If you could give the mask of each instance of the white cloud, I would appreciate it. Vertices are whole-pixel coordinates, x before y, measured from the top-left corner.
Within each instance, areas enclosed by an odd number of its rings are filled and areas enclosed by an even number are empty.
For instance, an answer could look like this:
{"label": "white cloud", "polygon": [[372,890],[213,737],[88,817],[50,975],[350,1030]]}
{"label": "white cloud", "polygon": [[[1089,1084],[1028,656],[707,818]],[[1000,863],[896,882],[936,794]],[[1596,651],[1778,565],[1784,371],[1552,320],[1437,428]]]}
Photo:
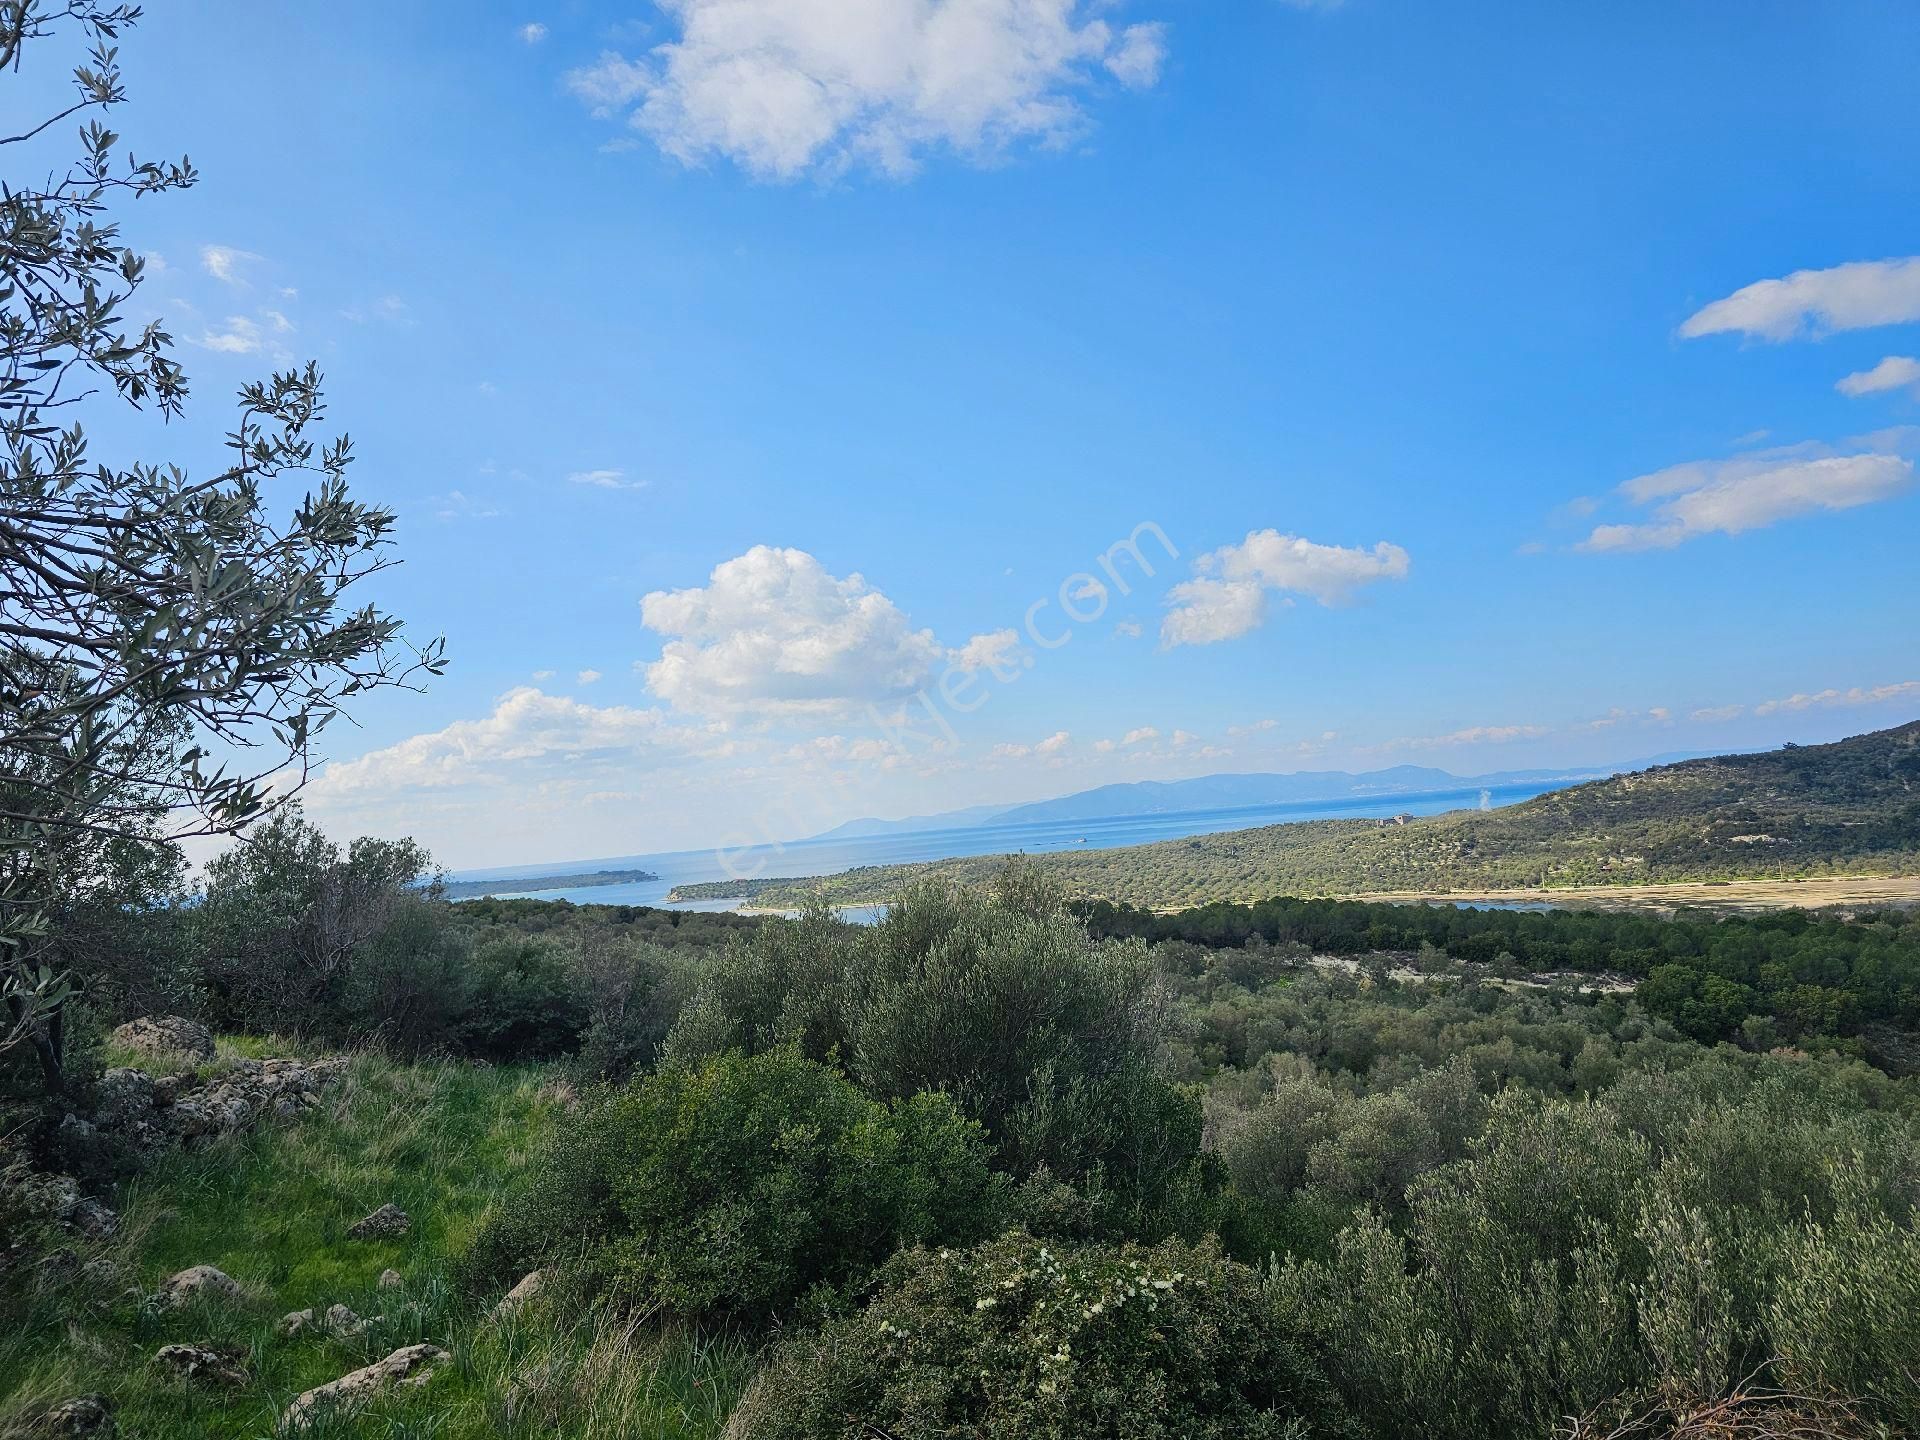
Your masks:
{"label": "white cloud", "polygon": [[1578,548],[1593,553],[1669,548],[1711,532],[1733,535],[1768,526],[1784,519],[1821,510],[1840,511],[1891,498],[1909,488],[1915,471],[1912,461],[1896,454],[1869,451],[1848,455],[1809,453],[1821,447],[1805,447],[1727,460],[1692,462],[1635,478],[1620,486],[1620,493],[1634,504],[1656,503],[1651,520],[1640,523],[1599,525]]}
{"label": "white cloud", "polygon": [[543,682],[550,679],[554,676],[555,671],[551,669],[540,669],[532,672],[532,678],[537,682]]}
{"label": "white cloud", "polygon": [[1753,708],[1755,716],[1768,716],[1776,713],[1805,711],[1811,709],[1848,708],[1896,702],[1920,700],[1920,679],[1871,687],[1854,687],[1846,690],[1830,689],[1815,693],[1800,693],[1781,699],[1767,701]]}
{"label": "white cloud", "polygon": [[536,45],[546,39],[549,33],[548,29],[543,23],[532,22],[523,25],[518,29],[517,34],[520,40],[527,45]]}
{"label": "white cloud", "polygon": [[1266,619],[1266,593],[1305,594],[1327,607],[1348,600],[1360,587],[1380,581],[1405,579],[1411,567],[1407,551],[1384,540],[1370,549],[1324,545],[1271,529],[1250,532],[1243,542],[1202,555],[1195,564],[1200,576],[1173,586],[1168,593],[1169,613],[1162,619],[1162,647],[1207,644],[1236,637],[1257,628]]}
{"label": "white cloud", "polygon": [[255,322],[243,316],[231,316],[226,320],[223,328],[204,330],[195,343],[206,349],[231,354],[257,354],[262,346],[261,329]]}
{"label": "white cloud", "polygon": [[1271,717],[1250,723],[1228,727],[1227,735],[1237,738],[1276,729],[1279,722]]}
{"label": "white cloud", "polygon": [[1078,96],[1102,72],[1132,89],[1155,84],[1164,58],[1164,30],[1156,23],[1114,27],[1097,13],[1109,6],[1077,0],[659,0],[660,8],[679,25],[679,37],[634,60],[612,51],[568,76],[569,87],[600,114],[621,114],[670,156],[692,166],[720,156],[765,179],[789,180],[813,170],[830,173],[860,162],[897,177],[912,173],[924,153],[944,147],[970,157],[989,158],[1022,141],[1058,146],[1082,132],[1088,123]]}
{"label": "white cloud", "polygon": [[1745,713],[1745,705],[1730,704],[1721,706],[1699,708],[1690,712],[1689,719],[1696,722],[1711,723],[1734,719]]}
{"label": "white cloud", "polygon": [[857,574],[836,578],[807,552],[761,545],[714,568],[705,587],[653,592],[642,599],[643,624],[668,638],[660,659],[644,667],[652,691],[682,710],[713,714],[754,710],[772,713],[828,712],[904,697],[919,689],[946,653],[927,629],[914,630],[902,610]]}
{"label": "white cloud", "polygon": [[1720,333],[1738,333],[1773,341],[1920,320],[1920,256],[1847,264],[1826,269],[1797,271],[1783,278],[1758,281],[1700,309],[1681,325],[1680,334],[1688,338]]}
{"label": "white cloud", "polygon": [[948,660],[955,669],[970,672],[987,669],[998,675],[1011,670],[1022,654],[1019,631],[1010,628],[973,636],[961,647],[948,653]]}
{"label": "white cloud", "polygon": [[1060,756],[1072,742],[1070,732],[1061,730],[1034,744],[1002,743],[994,746],[990,753],[991,758],[1018,759],[1033,757],[1052,758]]}
{"label": "white cloud", "polygon": [[202,265],[207,274],[224,283],[236,286],[245,286],[246,282],[240,272],[246,264],[262,260],[259,255],[232,247],[217,245],[206,245],[201,248],[200,254]]}
{"label": "white cloud", "polygon": [[1423,749],[1475,744],[1503,744],[1544,737],[1550,733],[1549,728],[1533,725],[1472,726],[1444,735],[1413,738],[1392,743],[1404,747]]}
{"label": "white cloud", "polygon": [[1920,397],[1920,359],[1903,356],[1887,356],[1871,369],[1849,374],[1837,382],[1835,388],[1843,395],[1857,397],[1912,387],[1916,395]]}
{"label": "white cloud", "polygon": [[591,685],[603,678],[602,672],[590,668],[580,670],[576,677],[576,682],[581,685]]}
{"label": "white cloud", "polygon": [[533,687],[517,687],[501,697],[485,719],[457,721],[436,732],[418,735],[352,760],[329,763],[308,789],[319,801],[382,800],[404,791],[508,783],[508,768],[531,762],[691,741],[695,736],[668,726],[659,710],[592,706],[567,698],[548,695]]}
{"label": "white cloud", "polygon": [[1151,742],[1158,739],[1161,732],[1154,726],[1145,726],[1129,730],[1122,738],[1120,742],[1122,746],[1132,746],[1138,744]]}
{"label": "white cloud", "polygon": [[1144,629],[1140,622],[1133,620],[1123,620],[1116,623],[1114,629],[1116,635],[1122,638],[1133,639],[1141,638],[1144,633]]}
{"label": "white cloud", "polygon": [[1266,617],[1265,595],[1260,586],[1248,581],[1229,582],[1203,577],[1175,584],[1168,592],[1169,613],[1163,617],[1160,634],[1163,648],[1185,645],[1204,645],[1235,638],[1261,626]]}
{"label": "white cloud", "polygon": [[641,480],[629,480],[625,478],[624,472],[618,469],[597,469],[570,473],[567,478],[569,483],[610,490],[627,490],[643,488],[646,482]]}

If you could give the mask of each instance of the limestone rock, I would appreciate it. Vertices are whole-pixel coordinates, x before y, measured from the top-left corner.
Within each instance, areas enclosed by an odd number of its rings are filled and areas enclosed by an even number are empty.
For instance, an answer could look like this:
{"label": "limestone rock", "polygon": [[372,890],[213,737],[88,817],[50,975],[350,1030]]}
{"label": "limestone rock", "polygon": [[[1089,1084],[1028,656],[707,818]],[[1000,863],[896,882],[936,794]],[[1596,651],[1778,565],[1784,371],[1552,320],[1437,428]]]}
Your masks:
{"label": "limestone rock", "polygon": [[190,1075],[155,1077],[129,1066],[108,1070],[96,1087],[97,1113],[94,1121],[70,1120],[128,1143],[147,1155],[176,1144],[189,1146],[249,1128],[269,1116],[292,1118],[320,1104],[320,1091],[347,1067],[345,1057],[312,1061],[239,1059],[217,1074],[204,1079]]}
{"label": "limestone rock", "polygon": [[386,1203],[359,1221],[348,1227],[346,1235],[354,1239],[375,1239],[395,1237],[405,1235],[411,1229],[411,1219],[403,1209],[391,1203]]}
{"label": "limestone rock", "polygon": [[197,1062],[211,1061],[216,1054],[213,1035],[203,1024],[178,1016],[161,1016],[136,1019],[116,1028],[109,1037],[115,1045],[147,1055],[183,1058]]}
{"label": "limestone rock", "polygon": [[382,1289],[393,1289],[403,1287],[404,1279],[398,1271],[391,1268],[385,1268],[380,1274],[377,1280],[377,1288]]}
{"label": "limestone rock", "polygon": [[418,1344],[397,1349],[384,1359],[301,1394],[283,1412],[280,1423],[283,1428],[301,1428],[323,1413],[355,1407],[397,1385],[417,1386],[427,1383],[438,1365],[451,1358],[447,1351],[431,1344]]}
{"label": "limestone rock", "polygon": [[70,1398],[55,1405],[44,1413],[28,1433],[35,1436],[54,1437],[95,1436],[110,1430],[112,1420],[111,1407],[104,1397],[97,1395],[85,1395]]}
{"label": "limestone rock", "polygon": [[309,1329],[319,1328],[338,1338],[352,1338],[364,1334],[368,1323],[345,1305],[336,1303],[322,1312],[310,1308],[288,1313],[278,1324],[278,1333],[284,1337],[295,1337]]}
{"label": "limestone rock", "polygon": [[544,1272],[536,1269],[523,1277],[496,1305],[491,1313],[491,1319],[498,1320],[508,1318],[540,1294],[544,1285]]}
{"label": "limestone rock", "polygon": [[179,1308],[197,1299],[233,1299],[239,1296],[240,1288],[237,1282],[217,1268],[209,1265],[197,1265],[177,1273],[164,1282],[154,1299],[163,1308]]}
{"label": "limestone rock", "polygon": [[154,1364],[172,1371],[189,1383],[212,1384],[231,1387],[245,1386],[249,1378],[241,1363],[245,1358],[245,1351],[236,1347],[220,1345],[177,1343],[162,1347],[154,1356]]}

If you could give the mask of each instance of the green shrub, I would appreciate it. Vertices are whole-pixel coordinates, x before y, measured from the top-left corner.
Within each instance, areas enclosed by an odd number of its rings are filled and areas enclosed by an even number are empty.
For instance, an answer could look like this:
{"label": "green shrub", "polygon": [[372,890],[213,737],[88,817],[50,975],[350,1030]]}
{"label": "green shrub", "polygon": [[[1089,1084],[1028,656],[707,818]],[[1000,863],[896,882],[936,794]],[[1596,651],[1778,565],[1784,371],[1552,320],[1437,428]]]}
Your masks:
{"label": "green shrub", "polygon": [[494,1213],[465,1260],[470,1283],[499,1283],[538,1263],[579,1261],[592,1278],[634,1304],[677,1317],[768,1323],[809,1298],[817,1308],[858,1285],[893,1249],[920,1241],[969,1241],[996,1228],[1005,1213],[1005,1182],[990,1174],[984,1140],[944,1097],[924,1093],[888,1106],[869,1100],[832,1070],[784,1048],[752,1058],[730,1053],[696,1068],[665,1068],[574,1118],[554,1149],[536,1164],[530,1188]]}
{"label": "green shrub", "polygon": [[877,1435],[978,1440],[1267,1440],[1343,1433],[1337,1402],[1265,1305],[1259,1272],[1225,1259],[1215,1246],[1169,1241],[1154,1247],[1057,1246],[1017,1232],[968,1250],[914,1250],[891,1261],[866,1311],[791,1342],[775,1355],[734,1414],[729,1440],[860,1440]]}
{"label": "green shrub", "polygon": [[752,1052],[790,1043],[815,1060],[837,1059],[870,1093],[890,1100],[932,1089],[950,1094],[963,1113],[984,1125],[1001,1168],[1021,1178],[1042,1170],[1075,1185],[1098,1174],[1107,1188],[1128,1193],[1127,1207],[1143,1213],[1163,1208],[1198,1152],[1198,1101],[1170,1084],[1164,1062],[1173,1017],[1153,962],[1139,942],[1093,941],[1059,896],[1014,866],[992,892],[910,887],[877,926],[849,928],[818,912],[794,922],[770,922],[712,966],[667,1040],[668,1060],[693,1060],[737,1047]]}

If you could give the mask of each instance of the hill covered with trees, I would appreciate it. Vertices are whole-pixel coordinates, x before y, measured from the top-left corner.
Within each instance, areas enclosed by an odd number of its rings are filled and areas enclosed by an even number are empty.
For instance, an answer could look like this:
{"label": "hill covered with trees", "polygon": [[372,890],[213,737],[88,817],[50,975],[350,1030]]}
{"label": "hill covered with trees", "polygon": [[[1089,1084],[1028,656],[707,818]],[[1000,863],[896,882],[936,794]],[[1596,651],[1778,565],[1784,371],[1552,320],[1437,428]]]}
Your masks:
{"label": "hill covered with trees", "polygon": [[[1406,821],[1340,820],[1289,824],[1108,850],[1039,857],[1034,861],[1078,896],[1160,908],[1288,894],[1313,896],[1374,891],[1534,888],[1871,873],[1911,875],[1920,870],[1920,720],[1899,727],[1827,744],[1691,760],[1584,784],[1493,811],[1462,811]],[[771,906],[800,904],[817,897],[841,904],[885,902],[916,877],[975,883],[991,878],[1007,857],[979,856],[912,866],[867,867],[817,879],[765,880],[683,888],[679,898],[738,897]]]}

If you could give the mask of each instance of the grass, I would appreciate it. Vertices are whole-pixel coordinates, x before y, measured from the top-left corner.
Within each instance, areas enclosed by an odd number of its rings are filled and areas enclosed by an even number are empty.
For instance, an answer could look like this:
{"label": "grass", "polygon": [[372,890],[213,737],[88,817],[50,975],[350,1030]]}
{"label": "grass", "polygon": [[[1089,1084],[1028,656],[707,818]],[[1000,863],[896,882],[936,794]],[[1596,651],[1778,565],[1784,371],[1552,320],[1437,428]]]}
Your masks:
{"label": "grass", "polygon": [[[112,1401],[121,1433],[153,1440],[267,1436],[292,1397],[413,1342],[441,1344],[455,1357],[428,1385],[307,1427],[311,1437],[577,1437],[581,1440],[669,1440],[716,1435],[756,1363],[752,1347],[736,1339],[657,1330],[557,1298],[497,1324],[486,1317],[490,1297],[460,1296],[447,1281],[448,1268],[487,1210],[533,1159],[556,1111],[547,1071],[438,1063],[401,1065],[372,1054],[357,1056],[314,1115],[160,1160],[114,1198],[123,1222],[109,1242],[78,1242],[81,1265],[45,1271],[26,1301],[24,1321],[0,1334],[0,1437],[19,1433],[54,1402],[94,1392]],[[153,1352],[173,1341],[227,1345],[244,1352],[249,1384],[229,1391],[185,1385],[152,1365]],[[169,1275],[196,1263],[218,1266],[242,1286],[243,1296],[162,1312],[146,1300]],[[289,1311],[343,1303],[371,1322],[360,1336],[278,1335],[278,1321]],[[393,1240],[351,1241],[347,1226],[389,1200],[413,1217],[411,1233]],[[256,1043],[223,1044],[223,1056],[263,1053]],[[404,1278],[399,1288],[379,1289],[378,1276],[389,1266]]]}

